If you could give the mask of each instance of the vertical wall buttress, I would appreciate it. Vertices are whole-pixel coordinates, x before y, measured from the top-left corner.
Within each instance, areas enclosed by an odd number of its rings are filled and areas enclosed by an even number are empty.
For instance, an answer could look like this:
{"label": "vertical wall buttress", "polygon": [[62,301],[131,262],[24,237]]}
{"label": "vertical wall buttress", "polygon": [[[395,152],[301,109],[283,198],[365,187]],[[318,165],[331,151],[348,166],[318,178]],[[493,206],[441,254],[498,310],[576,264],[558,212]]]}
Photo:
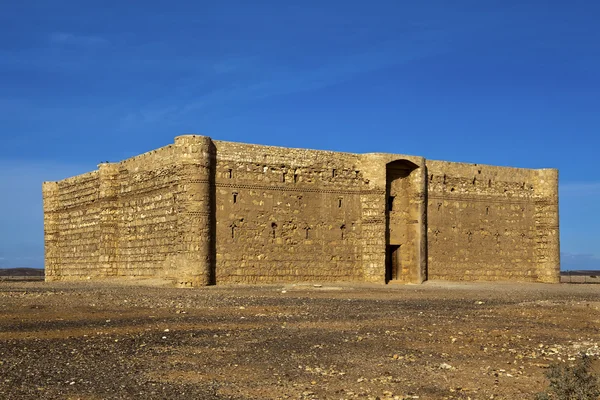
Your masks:
{"label": "vertical wall buttress", "polygon": [[385,283],[386,238],[385,199],[385,190],[375,189],[361,194],[361,211],[362,247],[363,276],[366,282],[381,283]]}
{"label": "vertical wall buttress", "polygon": [[99,217],[98,266],[98,272],[103,276],[117,276],[118,229],[117,215],[118,211],[119,175],[119,168],[118,164],[110,163],[103,163],[98,165],[99,173],[99,198],[101,210]]}
{"label": "vertical wall buttress", "polygon": [[419,235],[418,239],[419,253],[419,274],[417,279],[418,283],[422,283],[428,279],[427,270],[427,250],[428,246],[427,241],[427,179],[427,171],[425,162],[425,158],[421,162],[420,168],[416,172],[418,173],[417,188],[416,196],[418,200],[418,225]]}
{"label": "vertical wall buttress", "polygon": [[537,268],[538,280],[542,282],[555,283],[559,282],[560,270],[559,216],[558,197],[558,170],[554,169],[543,169],[538,171],[539,179],[535,202],[535,254],[537,262]]}
{"label": "vertical wall buttress", "polygon": [[175,144],[179,156],[180,172],[180,199],[178,199],[178,223],[182,238],[179,262],[181,263],[178,267],[182,274],[178,279],[181,284],[195,286],[215,284],[215,187],[214,182],[216,157],[214,145],[209,137],[196,135],[185,135],[175,138]]}
{"label": "vertical wall buttress", "polygon": [[58,216],[59,204],[58,193],[59,195],[59,187],[57,182],[44,182],[42,188],[43,197],[44,225],[45,279],[51,281],[58,279],[60,259],[60,250],[58,246],[59,238]]}

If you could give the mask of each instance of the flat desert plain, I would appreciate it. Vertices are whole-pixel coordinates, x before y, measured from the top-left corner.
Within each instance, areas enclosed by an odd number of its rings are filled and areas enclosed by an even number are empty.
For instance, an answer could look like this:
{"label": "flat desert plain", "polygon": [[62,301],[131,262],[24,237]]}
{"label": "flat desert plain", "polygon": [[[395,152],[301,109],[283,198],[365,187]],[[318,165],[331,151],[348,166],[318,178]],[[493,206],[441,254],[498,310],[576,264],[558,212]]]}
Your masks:
{"label": "flat desert plain", "polygon": [[293,284],[261,286],[217,286],[193,289],[172,288],[150,282],[70,283],[0,282],[0,399],[439,399],[531,399],[548,385],[544,374],[551,363],[572,363],[582,352],[594,357],[596,369],[600,355],[600,285],[428,282],[422,285]]}

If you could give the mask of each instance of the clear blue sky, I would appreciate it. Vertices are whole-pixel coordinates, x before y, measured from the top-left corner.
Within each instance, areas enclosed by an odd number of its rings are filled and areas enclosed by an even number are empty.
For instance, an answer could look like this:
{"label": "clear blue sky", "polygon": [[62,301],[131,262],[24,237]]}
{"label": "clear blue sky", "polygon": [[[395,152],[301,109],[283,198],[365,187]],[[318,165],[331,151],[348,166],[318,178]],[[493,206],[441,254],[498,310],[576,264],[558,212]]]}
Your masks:
{"label": "clear blue sky", "polygon": [[57,180],[94,169],[100,161],[117,161],[169,143],[180,133],[200,133],[222,140],[355,152],[388,152],[421,155],[427,158],[534,168],[552,167],[560,169],[563,269],[600,267],[599,213],[600,179],[595,167],[600,146],[600,3],[596,1],[480,1],[310,1],[79,1],[21,1],[4,1],[0,9],[0,266],[43,266],[42,180]]}

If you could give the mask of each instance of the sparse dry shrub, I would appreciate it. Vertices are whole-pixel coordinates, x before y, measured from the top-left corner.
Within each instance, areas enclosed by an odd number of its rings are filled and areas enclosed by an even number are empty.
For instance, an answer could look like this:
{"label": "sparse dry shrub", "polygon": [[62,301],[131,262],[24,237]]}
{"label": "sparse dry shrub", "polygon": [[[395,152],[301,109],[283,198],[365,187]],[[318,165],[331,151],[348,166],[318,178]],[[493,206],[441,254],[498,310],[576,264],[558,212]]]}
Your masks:
{"label": "sparse dry shrub", "polygon": [[549,381],[549,387],[546,392],[540,393],[536,396],[536,400],[596,400],[600,399],[600,378],[597,377],[592,370],[592,359],[583,353],[580,358],[572,365],[558,363],[552,364],[546,374]]}

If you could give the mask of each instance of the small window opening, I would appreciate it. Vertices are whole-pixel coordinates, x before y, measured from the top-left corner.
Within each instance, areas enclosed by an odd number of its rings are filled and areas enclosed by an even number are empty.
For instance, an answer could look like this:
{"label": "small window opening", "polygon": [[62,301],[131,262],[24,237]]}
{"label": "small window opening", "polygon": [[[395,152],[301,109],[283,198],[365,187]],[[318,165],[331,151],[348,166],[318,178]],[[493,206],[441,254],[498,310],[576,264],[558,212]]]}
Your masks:
{"label": "small window opening", "polygon": [[233,201],[234,204],[238,202],[237,201],[238,193],[237,192],[233,192],[232,194],[233,198],[232,197]]}
{"label": "small window opening", "polygon": [[472,185],[476,185],[476,177],[474,177],[472,181]]}
{"label": "small window opening", "polygon": [[228,169],[227,176],[227,177],[231,179],[232,177],[233,171],[232,169]]}
{"label": "small window opening", "polygon": [[276,236],[276,231],[277,225],[274,221],[272,224],[271,222],[272,238],[275,238]]}
{"label": "small window opening", "polygon": [[343,198],[339,198],[338,201],[338,208],[341,208],[343,203]]}
{"label": "small window opening", "polygon": [[455,189],[453,186],[450,191],[453,192],[455,191]]}
{"label": "small window opening", "polygon": [[485,213],[487,214],[485,215],[489,215],[489,207],[486,207]]}
{"label": "small window opening", "polygon": [[298,174],[296,173],[294,173],[293,178],[294,183],[297,183],[298,181]]}
{"label": "small window opening", "polygon": [[440,211],[442,206],[442,203],[438,203],[438,205],[437,210]]}
{"label": "small window opening", "polygon": [[305,227],[305,239],[309,239],[309,235],[310,227]]}
{"label": "small window opening", "polygon": [[235,236],[235,230],[236,226],[235,225],[231,225],[231,238],[234,238]]}
{"label": "small window opening", "polygon": [[345,240],[345,224],[344,224],[340,226],[341,236],[342,241],[344,238]]}
{"label": "small window opening", "polygon": [[490,178],[488,181],[488,187],[490,187],[491,189],[492,183],[491,179]]}
{"label": "small window opening", "polygon": [[431,173],[429,181],[432,182],[434,177],[433,173],[432,175]]}
{"label": "small window opening", "polygon": [[337,176],[337,172],[336,169],[333,169],[332,172],[332,177],[336,177]]}
{"label": "small window opening", "polygon": [[389,196],[388,199],[388,211],[393,211],[393,207],[395,198],[395,196]]}
{"label": "small window opening", "polygon": [[443,184],[446,184],[447,177],[445,173],[443,176]]}

